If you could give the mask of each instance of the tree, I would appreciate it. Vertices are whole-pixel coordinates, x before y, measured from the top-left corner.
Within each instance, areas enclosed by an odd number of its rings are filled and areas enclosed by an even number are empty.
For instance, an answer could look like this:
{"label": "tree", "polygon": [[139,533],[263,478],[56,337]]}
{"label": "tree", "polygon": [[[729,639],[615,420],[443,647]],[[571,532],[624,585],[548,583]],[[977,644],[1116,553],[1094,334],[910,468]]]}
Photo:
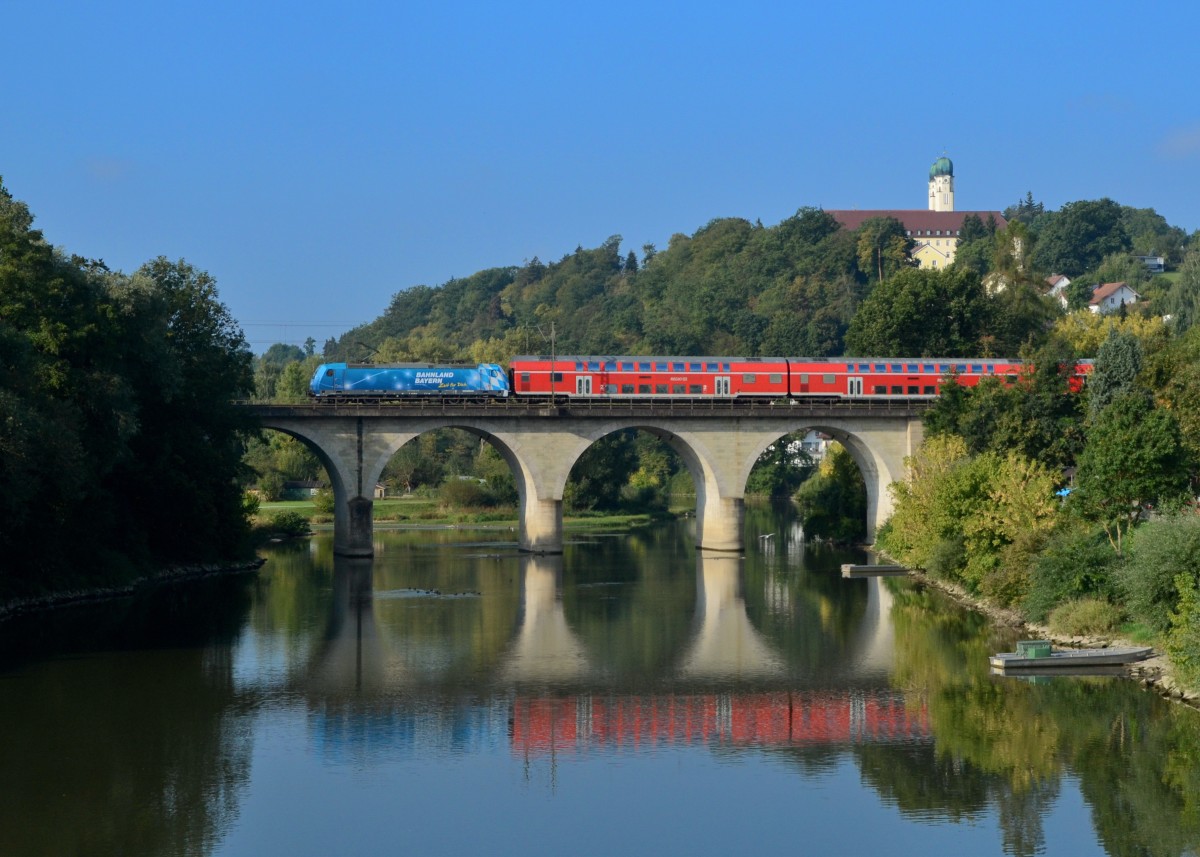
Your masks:
{"label": "tree", "polygon": [[1124,537],[1147,510],[1179,499],[1187,484],[1187,462],[1181,443],[1178,425],[1170,412],[1157,407],[1141,392],[1126,392],[1115,397],[1094,419],[1085,445],[1079,457],[1074,490],[1070,498],[1071,504],[1084,518],[1103,526],[1113,548],[1121,556]]}
{"label": "tree", "polygon": [[1030,190],[1028,191],[1024,199],[1004,210],[1005,219],[1010,223],[1019,222],[1029,225],[1035,222],[1044,212],[1044,204],[1035,201]]}
{"label": "tree", "polygon": [[1118,333],[1114,328],[1099,350],[1092,373],[1088,381],[1089,403],[1089,417],[1094,421],[1103,409],[1119,396],[1135,392],[1138,376],[1143,367],[1144,355],[1140,342],[1137,337],[1127,332]]}
{"label": "tree", "polygon": [[882,281],[910,263],[910,255],[915,244],[907,235],[904,226],[899,220],[889,217],[879,217],[866,219],[857,231],[857,256],[860,270],[869,277],[873,275],[877,281]]}
{"label": "tree", "polygon": [[955,269],[935,270],[906,268],[876,287],[862,304],[852,320],[846,335],[847,351],[852,354],[881,356],[892,355],[952,357],[979,354],[981,335],[987,330],[990,320],[990,306],[978,275],[972,271]]}
{"label": "tree", "polygon": [[1079,201],[1066,204],[1059,212],[1047,216],[1039,231],[1035,262],[1041,270],[1059,272],[1075,277],[1096,268],[1108,254],[1129,251],[1130,241],[1123,227],[1121,207],[1109,198],[1094,201]]}

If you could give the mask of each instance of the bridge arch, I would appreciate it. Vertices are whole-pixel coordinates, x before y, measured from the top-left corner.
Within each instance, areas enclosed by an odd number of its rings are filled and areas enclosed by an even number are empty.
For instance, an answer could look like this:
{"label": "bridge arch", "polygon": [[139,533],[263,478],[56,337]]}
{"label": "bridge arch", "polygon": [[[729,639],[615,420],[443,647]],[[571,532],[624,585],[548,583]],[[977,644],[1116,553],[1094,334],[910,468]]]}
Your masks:
{"label": "bridge arch", "polygon": [[437,428],[461,428],[490,442],[512,469],[520,499],[520,548],[537,553],[556,553],[562,550],[562,498],[569,472],[585,450],[602,437],[624,429],[641,429],[662,438],[680,455],[695,482],[697,494],[697,545],[703,549],[737,551],[743,548],[744,496],[749,473],[762,452],[782,435],[815,427],[843,443],[863,473],[868,495],[868,542],[892,510],[887,484],[905,478],[904,457],[914,453],[922,438],[919,413],[906,411],[857,414],[852,409],[831,407],[823,413],[785,406],[753,417],[734,412],[636,414],[595,412],[582,407],[579,414],[525,410],[490,412],[484,407],[459,415],[409,415],[400,409],[384,407],[334,411],[320,406],[261,406],[255,409],[261,426],[287,432],[312,448],[330,475],[335,501],[335,552],[345,556],[369,556],[373,552],[371,491],[391,456],[411,439]]}

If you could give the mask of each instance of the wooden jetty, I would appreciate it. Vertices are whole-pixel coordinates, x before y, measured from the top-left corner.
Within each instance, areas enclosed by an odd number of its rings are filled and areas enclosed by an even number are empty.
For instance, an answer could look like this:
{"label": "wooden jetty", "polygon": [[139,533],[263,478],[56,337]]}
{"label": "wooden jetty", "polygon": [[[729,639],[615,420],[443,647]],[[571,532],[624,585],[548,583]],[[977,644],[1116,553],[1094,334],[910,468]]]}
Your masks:
{"label": "wooden jetty", "polygon": [[860,578],[882,576],[901,576],[909,574],[909,569],[899,565],[868,565],[842,564],[841,569],[842,576],[846,578]]}

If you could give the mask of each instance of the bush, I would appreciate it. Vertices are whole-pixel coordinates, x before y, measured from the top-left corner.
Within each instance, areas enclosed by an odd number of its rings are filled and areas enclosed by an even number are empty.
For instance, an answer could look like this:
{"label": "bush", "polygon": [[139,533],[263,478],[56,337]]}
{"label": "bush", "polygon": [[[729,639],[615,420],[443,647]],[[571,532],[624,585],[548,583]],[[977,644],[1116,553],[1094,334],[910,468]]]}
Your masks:
{"label": "bush", "polygon": [[959,532],[939,541],[930,552],[925,568],[928,573],[935,578],[943,580],[952,580],[958,578],[958,573],[965,564],[966,552],[964,537]]}
{"label": "bush", "polygon": [[1106,600],[1113,594],[1113,570],[1118,558],[1101,530],[1073,529],[1057,533],[1042,554],[1033,562],[1029,583],[1029,590],[1023,602],[1023,610],[1029,620],[1043,623],[1055,608],[1069,601],[1088,596],[1100,597]]}
{"label": "bush", "polygon": [[1128,543],[1128,560],[1116,576],[1120,592],[1132,617],[1147,624],[1159,633],[1166,632],[1171,626],[1171,613],[1178,608],[1180,592],[1175,576],[1183,574],[1193,581],[1200,581],[1200,517],[1193,515],[1177,515],[1147,522],[1134,531]]}
{"label": "bush", "polygon": [[270,529],[272,533],[288,537],[308,536],[311,532],[309,520],[300,513],[292,511],[283,511],[275,514],[270,520]]}
{"label": "bush", "polygon": [[1118,628],[1122,620],[1122,614],[1119,608],[1103,599],[1094,597],[1086,597],[1062,604],[1051,612],[1048,624],[1053,631],[1067,635],[1102,635],[1107,634]]}
{"label": "bush", "polygon": [[439,490],[439,498],[443,506],[450,508],[477,508],[493,505],[492,497],[486,486],[472,479],[460,479],[452,478],[441,486]]}
{"label": "bush", "polygon": [[1177,609],[1171,614],[1171,629],[1167,639],[1166,648],[1180,680],[1190,688],[1200,687],[1200,590],[1194,577],[1181,573],[1176,578],[1178,597]]}
{"label": "bush", "polygon": [[335,503],[334,496],[332,490],[327,488],[319,489],[312,499],[315,510],[319,513],[326,515],[333,514]]}

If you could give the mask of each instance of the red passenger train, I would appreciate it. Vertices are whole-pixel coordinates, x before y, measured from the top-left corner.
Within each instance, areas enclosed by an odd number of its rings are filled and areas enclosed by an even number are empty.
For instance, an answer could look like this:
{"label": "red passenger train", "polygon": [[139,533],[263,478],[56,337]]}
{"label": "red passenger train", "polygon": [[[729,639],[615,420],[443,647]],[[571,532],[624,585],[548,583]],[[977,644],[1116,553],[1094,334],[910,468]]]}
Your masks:
{"label": "red passenger train", "polygon": [[[1013,384],[1028,367],[1024,362],[998,359],[861,358],[813,359],[795,358],[595,356],[529,357],[515,357],[510,364],[510,383],[516,396],[551,396],[592,399],[805,398],[906,399],[934,397],[952,376],[960,385],[974,386],[989,375]],[[1091,360],[1076,364],[1074,389],[1079,389],[1092,368]]]}

